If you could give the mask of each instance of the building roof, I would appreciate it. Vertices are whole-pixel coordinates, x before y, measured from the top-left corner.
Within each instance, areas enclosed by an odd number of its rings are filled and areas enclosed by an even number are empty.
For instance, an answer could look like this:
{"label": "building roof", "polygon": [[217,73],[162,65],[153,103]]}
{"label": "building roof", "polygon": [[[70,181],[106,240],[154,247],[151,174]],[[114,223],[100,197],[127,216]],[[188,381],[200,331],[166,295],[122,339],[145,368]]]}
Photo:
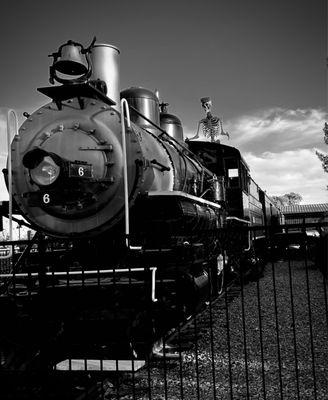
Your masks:
{"label": "building roof", "polygon": [[328,203],[324,203],[322,204],[315,204],[297,205],[293,205],[289,206],[281,207],[281,210],[283,214],[304,214],[319,213],[323,213],[328,212]]}

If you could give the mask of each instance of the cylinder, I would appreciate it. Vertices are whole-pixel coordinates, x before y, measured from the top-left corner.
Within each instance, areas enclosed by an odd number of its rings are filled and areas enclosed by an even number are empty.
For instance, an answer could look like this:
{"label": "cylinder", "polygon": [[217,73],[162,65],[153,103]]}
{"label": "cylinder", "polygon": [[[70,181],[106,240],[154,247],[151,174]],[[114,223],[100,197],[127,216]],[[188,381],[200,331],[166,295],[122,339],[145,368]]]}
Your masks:
{"label": "cylinder", "polygon": [[120,99],[119,76],[119,57],[120,51],[117,47],[107,44],[96,44],[92,47],[91,52],[92,72],[91,79],[95,80],[99,79],[105,82],[107,87],[107,96],[117,104],[112,107],[119,111],[120,107]]}
{"label": "cylinder", "polygon": [[[141,114],[158,126],[160,125],[159,112],[159,101],[155,93],[147,89],[139,87],[132,87],[121,92],[121,98],[125,98],[130,106],[134,107]],[[154,126],[145,119],[131,110],[131,120],[138,125],[142,127],[151,131],[155,130]]]}

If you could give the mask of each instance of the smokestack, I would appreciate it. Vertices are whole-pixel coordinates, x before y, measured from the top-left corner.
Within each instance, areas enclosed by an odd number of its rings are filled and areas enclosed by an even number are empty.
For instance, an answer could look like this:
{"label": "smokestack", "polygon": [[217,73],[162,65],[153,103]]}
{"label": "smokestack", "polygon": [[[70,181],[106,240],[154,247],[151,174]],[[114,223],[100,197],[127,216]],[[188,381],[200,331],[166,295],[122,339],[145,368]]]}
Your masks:
{"label": "smokestack", "polygon": [[107,96],[117,104],[113,107],[118,111],[120,111],[120,100],[119,77],[119,57],[120,51],[117,47],[107,44],[95,44],[91,49],[91,53],[92,71],[91,80],[95,80],[99,79],[105,82],[107,87]]}

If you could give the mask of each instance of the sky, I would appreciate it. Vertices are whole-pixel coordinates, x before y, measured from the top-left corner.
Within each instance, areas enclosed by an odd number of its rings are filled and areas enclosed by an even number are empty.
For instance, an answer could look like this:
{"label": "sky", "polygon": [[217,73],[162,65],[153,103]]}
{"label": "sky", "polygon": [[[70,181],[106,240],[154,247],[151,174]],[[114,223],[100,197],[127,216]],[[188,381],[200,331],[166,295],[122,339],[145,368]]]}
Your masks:
{"label": "sky", "polygon": [[[328,202],[328,174],[324,173],[315,153],[317,149],[328,152],[328,146],[324,144],[322,128],[327,117],[327,8],[325,0],[192,0],[158,1],[154,0],[120,1],[103,0],[91,1],[35,0],[31,1],[1,0],[2,18],[0,29],[1,47],[0,102],[0,167],[4,168],[6,156],[5,111],[7,107],[16,110],[21,123],[24,110],[30,113],[48,101],[36,91],[37,87],[47,86],[50,61],[49,55],[70,38],[87,46],[96,35],[98,42],[106,42],[119,47],[121,52],[121,90],[131,86],[140,86],[153,90],[158,89],[162,99],[170,104],[169,111],[181,119],[186,136],[194,136],[199,120],[204,117],[200,102],[201,97],[210,96],[213,103],[213,114],[221,117],[231,140],[223,137],[221,142],[239,148],[250,167],[252,177],[270,195],[281,195],[292,191],[301,194],[304,204]],[[6,197],[2,176],[0,182],[0,200]]]}

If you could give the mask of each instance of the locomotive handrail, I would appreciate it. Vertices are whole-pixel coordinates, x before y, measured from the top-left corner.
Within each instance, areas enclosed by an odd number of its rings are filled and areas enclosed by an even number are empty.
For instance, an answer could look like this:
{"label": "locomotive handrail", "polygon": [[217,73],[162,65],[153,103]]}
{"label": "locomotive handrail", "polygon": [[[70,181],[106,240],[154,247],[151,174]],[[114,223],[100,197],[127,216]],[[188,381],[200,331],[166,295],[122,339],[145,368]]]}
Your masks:
{"label": "locomotive handrail", "polygon": [[236,221],[248,224],[251,224],[251,222],[247,220],[243,219],[233,216],[229,216],[225,218],[228,220],[236,220]]}
{"label": "locomotive handrail", "polygon": [[146,194],[150,197],[162,197],[160,196],[169,197],[182,197],[204,205],[206,205],[220,209],[222,208],[220,204],[198,197],[182,191],[150,191]]}
{"label": "locomotive handrail", "polygon": [[139,116],[143,118],[146,121],[156,128],[160,131],[161,131],[161,133],[169,136],[165,130],[164,130],[159,126],[151,120],[141,113],[134,107],[130,105],[129,107]]}
{"label": "locomotive handrail", "polygon": [[129,107],[127,100],[123,98],[121,101],[121,123],[122,141],[123,163],[123,172],[124,194],[124,198],[125,220],[125,234],[126,246],[129,247],[129,235],[130,231],[129,222],[129,215],[128,192],[128,188],[127,165],[126,142],[126,137],[124,113],[126,113],[127,123],[129,130],[131,126]]}
{"label": "locomotive handrail", "polygon": [[122,97],[121,102],[121,121],[122,141],[123,163],[123,171],[124,193],[124,198],[125,220],[125,239],[126,247],[131,250],[139,250],[143,249],[139,246],[130,246],[130,231],[129,210],[129,198],[128,187],[127,164],[126,138],[125,136],[126,132],[125,127],[125,120],[124,115],[126,115],[128,129],[131,129],[131,123],[130,116],[129,105],[126,99]]}
{"label": "locomotive handrail", "polygon": [[[12,241],[13,237],[13,229],[12,224],[13,218],[12,214],[13,214],[12,188],[12,170],[11,147],[11,137],[17,135],[18,122],[16,112],[11,109],[7,111],[7,116],[6,120],[7,126],[7,139],[8,161],[8,181],[9,203],[8,213],[9,225],[9,240]],[[0,256],[0,259],[7,259],[12,257],[13,253],[12,246],[8,251],[7,255]],[[12,120],[14,125],[13,133],[11,129],[10,118],[11,116],[13,116]]]}

